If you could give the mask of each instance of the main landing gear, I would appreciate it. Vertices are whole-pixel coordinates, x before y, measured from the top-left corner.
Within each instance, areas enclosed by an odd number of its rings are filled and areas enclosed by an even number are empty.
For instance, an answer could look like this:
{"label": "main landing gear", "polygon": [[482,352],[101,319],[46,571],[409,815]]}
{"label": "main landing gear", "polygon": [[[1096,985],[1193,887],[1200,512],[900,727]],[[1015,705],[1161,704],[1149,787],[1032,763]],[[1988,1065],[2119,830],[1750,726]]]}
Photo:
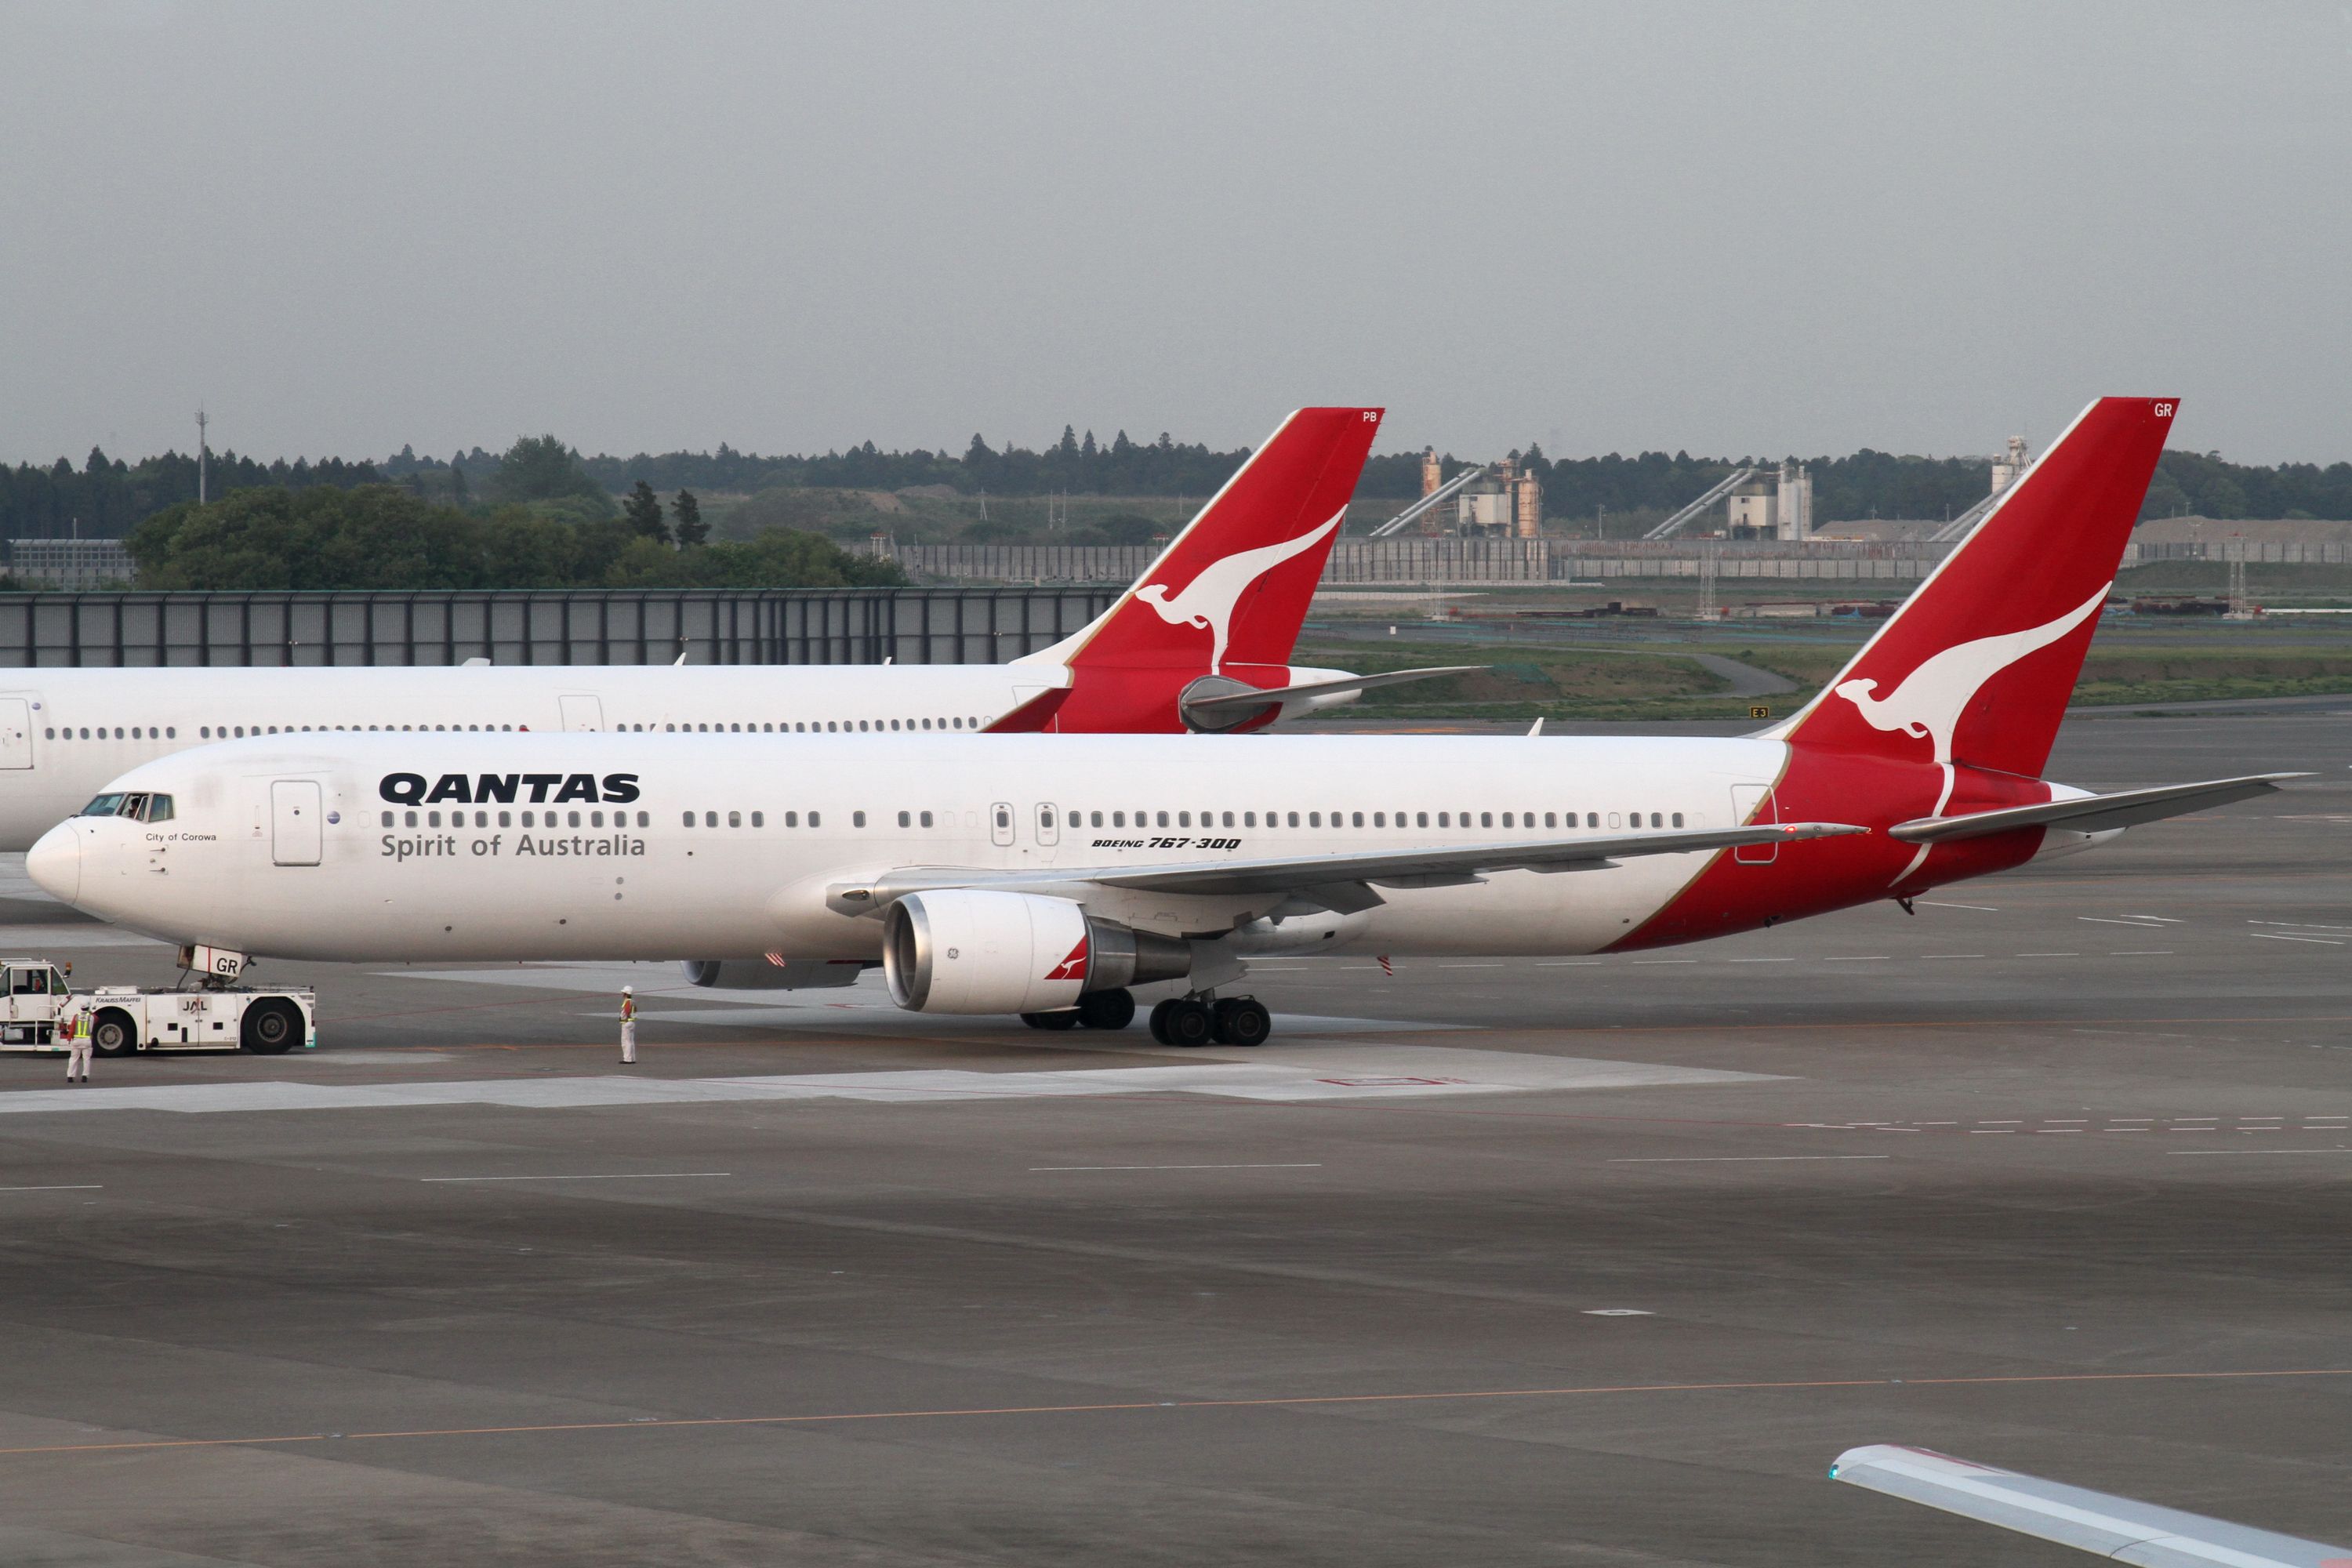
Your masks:
{"label": "main landing gear", "polygon": [[[1160,1044],[1196,1048],[1212,1043],[1250,1048],[1264,1044],[1271,1034],[1271,1018],[1266,1007],[1251,996],[1216,1000],[1212,994],[1168,999],[1152,1007],[1149,1021],[1150,1034]],[[1084,994],[1076,1007],[1020,1015],[1024,1022],[1036,1029],[1057,1032],[1081,1027],[1113,1031],[1125,1028],[1135,1017],[1136,1005],[1130,993],[1122,988]]]}
{"label": "main landing gear", "polygon": [[1149,1025],[1154,1038],[1161,1043],[1182,1047],[1197,1047],[1212,1043],[1253,1048],[1265,1043],[1271,1032],[1271,1017],[1266,1008],[1253,997],[1244,997],[1213,1001],[1204,997],[1171,998],[1155,1005]]}

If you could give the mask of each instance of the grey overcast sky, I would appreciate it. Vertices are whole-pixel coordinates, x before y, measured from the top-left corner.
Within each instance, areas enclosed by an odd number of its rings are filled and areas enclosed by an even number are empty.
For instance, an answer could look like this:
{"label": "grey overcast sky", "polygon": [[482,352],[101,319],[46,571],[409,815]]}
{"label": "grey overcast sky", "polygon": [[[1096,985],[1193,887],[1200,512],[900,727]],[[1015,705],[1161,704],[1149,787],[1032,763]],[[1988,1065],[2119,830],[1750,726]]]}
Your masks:
{"label": "grey overcast sky", "polygon": [[200,396],[219,445],[266,457],[436,452],[550,430],[586,450],[758,449],[1050,441],[1065,425],[1238,446],[1302,402],[1385,402],[1389,447],[1743,453],[1992,450],[2008,433],[2044,439],[2095,394],[2179,394],[2178,443],[2256,462],[2352,458],[2352,10],[2344,4],[204,4],[190,0],[0,0],[0,460],[187,448]]}

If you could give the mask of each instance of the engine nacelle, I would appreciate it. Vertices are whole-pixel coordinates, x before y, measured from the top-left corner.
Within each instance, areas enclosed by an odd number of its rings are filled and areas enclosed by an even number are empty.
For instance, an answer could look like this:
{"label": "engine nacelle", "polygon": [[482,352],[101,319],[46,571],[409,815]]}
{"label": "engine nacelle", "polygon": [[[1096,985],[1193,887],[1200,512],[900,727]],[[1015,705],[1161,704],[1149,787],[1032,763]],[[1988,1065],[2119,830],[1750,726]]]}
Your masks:
{"label": "engine nacelle", "polygon": [[1190,943],[1087,916],[1073,900],[967,888],[910,894],[895,901],[885,914],[884,963],[891,997],[902,1008],[927,1013],[1006,1014],[1054,1011],[1073,1006],[1082,994],[1185,976],[1192,969]]}
{"label": "engine nacelle", "polygon": [[688,983],[697,987],[741,990],[837,988],[853,984],[870,963],[859,961],[786,960],[765,959],[684,961],[681,966]]}

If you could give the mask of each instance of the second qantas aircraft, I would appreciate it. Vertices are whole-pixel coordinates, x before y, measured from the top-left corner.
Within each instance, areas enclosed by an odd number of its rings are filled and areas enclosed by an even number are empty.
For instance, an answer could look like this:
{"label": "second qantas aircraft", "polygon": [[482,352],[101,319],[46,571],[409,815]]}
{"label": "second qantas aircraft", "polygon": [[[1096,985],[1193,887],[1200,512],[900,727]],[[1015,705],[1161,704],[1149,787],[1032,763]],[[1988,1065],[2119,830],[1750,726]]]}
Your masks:
{"label": "second qantas aircraft", "polygon": [[0,850],[22,849],[128,766],[217,740],[337,731],[415,732],[548,731],[762,733],[1218,731],[1256,728],[1281,714],[1351,700],[1360,689],[1439,672],[1396,672],[1365,679],[1286,662],[1381,418],[1380,409],[1324,407],[1294,412],[1105,616],[1063,643],[1009,663],[950,666],[54,668],[22,672],[0,689]]}

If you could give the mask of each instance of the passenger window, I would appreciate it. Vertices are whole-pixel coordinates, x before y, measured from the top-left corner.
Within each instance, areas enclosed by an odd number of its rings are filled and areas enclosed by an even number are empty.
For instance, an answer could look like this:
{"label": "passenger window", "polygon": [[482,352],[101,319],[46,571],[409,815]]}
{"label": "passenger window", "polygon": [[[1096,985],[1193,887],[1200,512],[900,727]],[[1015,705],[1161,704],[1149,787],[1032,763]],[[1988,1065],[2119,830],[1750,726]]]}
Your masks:
{"label": "passenger window", "polygon": [[1684,827],[1685,824],[1684,814],[1680,813],[1674,813],[1671,818],[1672,826],[1678,829]]}
{"label": "passenger window", "polygon": [[1113,811],[1112,816],[1113,826],[1122,827],[1126,826],[1124,811]]}
{"label": "passenger window", "polygon": [[1437,815],[1437,826],[1442,828],[1450,826],[1449,813],[1440,811]]}
{"label": "passenger window", "polygon": [[739,828],[742,826],[740,811],[730,810],[728,816],[728,826],[731,828]]}
{"label": "passenger window", "polygon": [[636,826],[642,828],[649,826],[649,813],[641,810],[636,815]]}
{"label": "passenger window", "polygon": [[715,828],[718,825],[718,818],[716,811],[706,811],[704,815],[704,826]]}
{"label": "passenger window", "polygon": [[1352,814],[1350,826],[1360,828],[1364,826],[1364,816],[1362,813],[1357,812]]}
{"label": "passenger window", "polygon": [[796,811],[788,811],[784,816],[784,826],[788,828],[794,828],[798,826],[798,815]]}
{"label": "passenger window", "polygon": [[924,828],[931,828],[934,825],[934,814],[929,811],[924,811],[919,814],[919,826]]}
{"label": "passenger window", "polygon": [[418,813],[410,809],[404,814],[404,826],[409,828],[415,828],[418,825]]}
{"label": "passenger window", "polygon": [[1256,824],[1256,814],[1253,811],[1249,811],[1243,814],[1244,826],[1249,827],[1255,827]]}
{"label": "passenger window", "polygon": [[1662,814],[1654,812],[1650,816],[1650,826],[1654,828],[1663,827]]}
{"label": "passenger window", "polygon": [[903,810],[898,813],[898,826],[902,828],[911,827],[911,813]]}
{"label": "passenger window", "polygon": [[853,813],[853,826],[862,828],[866,826],[866,813],[861,810]]}
{"label": "passenger window", "polygon": [[1290,811],[1287,815],[1287,826],[1294,828],[1297,827],[1300,824],[1299,813]]}
{"label": "passenger window", "polygon": [[512,817],[509,812],[502,810],[498,815],[498,826],[502,828],[511,827],[512,824]]}
{"label": "passenger window", "polygon": [[[696,825],[695,813],[688,811],[683,814],[683,826],[688,828],[693,828]],[[525,824],[529,826],[530,814],[525,812]]]}
{"label": "passenger window", "polygon": [[581,814],[575,810],[567,813],[567,826],[575,828],[581,826]]}
{"label": "passenger window", "polygon": [[394,827],[395,821],[394,814],[387,809],[381,814],[381,826],[387,828]]}
{"label": "passenger window", "polygon": [[1608,815],[1607,826],[1612,829],[1617,828],[1621,826],[1621,816],[1619,813],[1612,812]]}
{"label": "passenger window", "polygon": [[1094,811],[1089,814],[1090,826],[1099,828],[1104,825],[1104,816],[1101,811]]}
{"label": "passenger window", "polygon": [[1178,825],[1183,826],[1191,826],[1191,814],[1188,810],[1178,813]]}
{"label": "passenger window", "polygon": [[813,810],[808,816],[808,826],[813,828],[818,828],[821,825],[821,813]]}
{"label": "passenger window", "polygon": [[[604,825],[604,815],[600,810],[590,813],[590,826],[600,828]],[[477,813],[477,826],[486,826],[482,819],[486,814]]]}
{"label": "passenger window", "polygon": [[440,811],[432,811],[427,814],[427,823],[430,827],[439,827],[442,824]]}
{"label": "passenger window", "polygon": [[1308,825],[1312,827],[1320,827],[1322,824],[1321,814],[1318,812],[1309,812],[1308,816]]}

